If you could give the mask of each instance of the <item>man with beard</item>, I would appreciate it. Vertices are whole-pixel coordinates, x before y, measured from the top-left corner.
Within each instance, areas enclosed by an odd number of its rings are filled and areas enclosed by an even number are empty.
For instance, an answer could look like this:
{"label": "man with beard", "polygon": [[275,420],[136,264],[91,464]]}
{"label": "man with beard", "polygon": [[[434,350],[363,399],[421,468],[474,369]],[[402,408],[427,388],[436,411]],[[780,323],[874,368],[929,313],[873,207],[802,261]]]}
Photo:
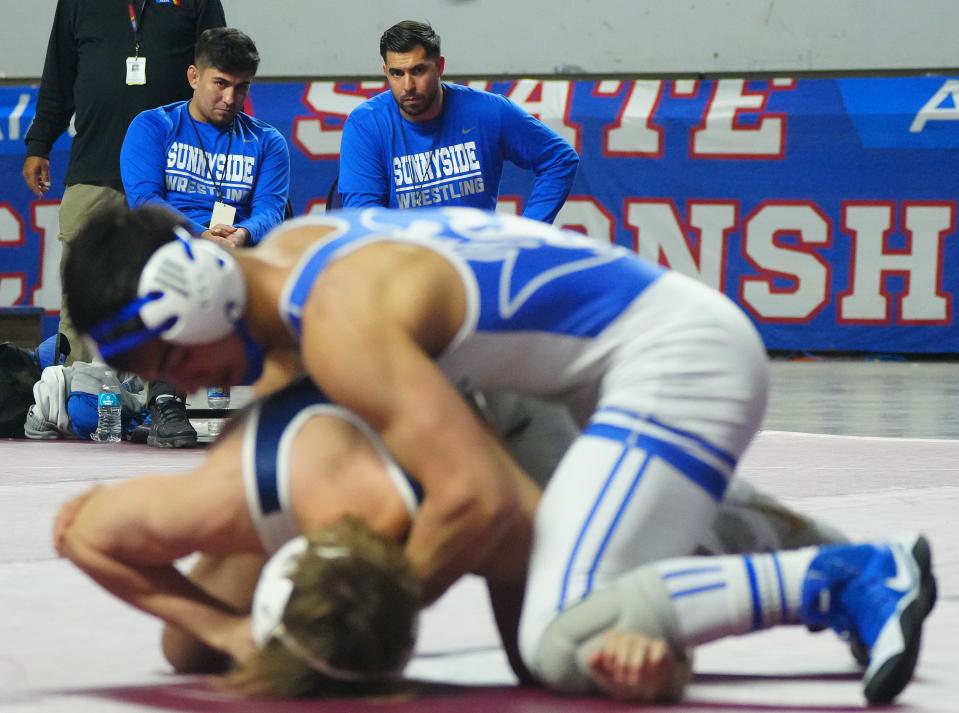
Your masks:
{"label": "man with beard", "polygon": [[552,223],[570,191],[579,159],[573,148],[558,134],[505,97],[441,81],[446,61],[440,50],[440,39],[429,24],[407,20],[390,27],[381,37],[380,50],[390,90],[373,97],[351,113],[345,125],[341,147],[339,190],[344,207],[382,206],[403,208],[460,206],[495,209],[504,159],[534,173],[535,177],[523,216]]}

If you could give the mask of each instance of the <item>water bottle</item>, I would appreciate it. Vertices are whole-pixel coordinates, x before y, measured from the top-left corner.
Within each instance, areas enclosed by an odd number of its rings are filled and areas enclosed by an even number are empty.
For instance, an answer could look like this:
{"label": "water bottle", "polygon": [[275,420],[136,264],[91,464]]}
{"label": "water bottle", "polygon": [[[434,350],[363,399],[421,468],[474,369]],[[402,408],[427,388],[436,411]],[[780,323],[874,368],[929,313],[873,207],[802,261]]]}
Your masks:
{"label": "water bottle", "polygon": [[98,421],[97,428],[91,435],[92,440],[103,443],[117,442],[121,441],[121,415],[122,403],[119,386],[114,384],[114,378],[112,372],[107,371],[97,399]]}
{"label": "water bottle", "polygon": [[207,388],[207,399],[209,408],[214,409],[225,409],[229,407],[231,394],[229,387],[213,386]]}
{"label": "water bottle", "polygon": [[[207,388],[207,399],[209,408],[216,410],[224,410],[228,408],[230,404],[230,387],[213,386]],[[208,419],[207,423],[209,436],[214,439],[221,433],[223,421],[223,415],[218,417]]]}

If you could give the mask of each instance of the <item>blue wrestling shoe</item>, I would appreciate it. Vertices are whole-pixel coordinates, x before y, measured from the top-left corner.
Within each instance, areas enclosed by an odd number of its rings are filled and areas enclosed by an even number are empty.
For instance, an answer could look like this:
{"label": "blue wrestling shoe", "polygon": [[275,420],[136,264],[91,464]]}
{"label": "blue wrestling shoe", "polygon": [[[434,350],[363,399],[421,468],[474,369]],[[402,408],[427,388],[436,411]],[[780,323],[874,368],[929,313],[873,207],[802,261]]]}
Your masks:
{"label": "blue wrestling shoe", "polygon": [[924,536],[916,534],[894,538],[887,542],[874,545],[824,546],[811,564],[804,583],[801,611],[803,620],[810,629],[817,630],[828,626],[866,652],[868,663],[863,678],[865,696],[870,703],[887,703],[892,701],[910,681],[918,657],[923,621],[935,605],[936,583],[932,573],[930,545]]}

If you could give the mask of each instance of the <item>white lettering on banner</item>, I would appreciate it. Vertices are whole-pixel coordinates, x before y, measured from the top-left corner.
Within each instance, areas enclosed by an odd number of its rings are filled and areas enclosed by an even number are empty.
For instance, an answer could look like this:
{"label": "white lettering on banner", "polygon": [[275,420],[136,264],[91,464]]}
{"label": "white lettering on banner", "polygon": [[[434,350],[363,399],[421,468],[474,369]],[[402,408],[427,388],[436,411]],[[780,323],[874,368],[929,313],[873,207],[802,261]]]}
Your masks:
{"label": "white lettering on banner", "polygon": [[672,95],[679,97],[690,97],[695,96],[699,89],[699,81],[690,79],[677,79],[673,81]]}
{"label": "white lettering on banner", "polygon": [[945,82],[920,110],[915,117],[910,127],[910,132],[914,133],[921,132],[928,121],[954,121],[959,120],[959,80],[951,79]]}
{"label": "white lettering on banner", "polygon": [[521,215],[521,198],[514,196],[502,196],[502,195],[497,198],[496,212],[509,215]]}
{"label": "white lettering on banner", "polygon": [[690,201],[689,206],[689,222],[687,228],[698,235],[698,249],[694,250],[686,236],[674,202],[670,200],[627,199],[625,212],[627,225],[634,233],[634,249],[646,259],[669,266],[718,290],[723,290],[727,236],[737,224],[739,209],[737,203],[718,201]]}
{"label": "white lettering on banner", "polygon": [[512,101],[549,126],[572,145],[577,151],[581,153],[580,130],[569,118],[572,84],[569,80],[549,80],[541,81],[524,79],[517,81],[508,96]]}
{"label": "white lettering on banner", "polygon": [[44,202],[33,203],[33,223],[40,236],[42,259],[36,285],[32,294],[32,304],[42,306],[45,311],[59,312],[61,304],[60,265],[62,245],[58,239],[59,227],[59,202]]}
{"label": "white lettering on banner", "polygon": [[558,227],[577,231],[599,241],[613,243],[615,239],[614,229],[615,225],[614,218],[599,201],[589,196],[570,196],[558,213],[554,223]]}
{"label": "white lettering on banner", "polygon": [[[946,243],[956,232],[956,201],[886,203],[842,201],[840,224],[836,227],[815,203],[800,201],[769,201],[744,219],[738,201],[702,198],[686,201],[686,215],[681,215],[674,200],[627,197],[623,206],[625,227],[635,235],[633,248],[642,255],[730,294],[761,323],[808,323],[826,308],[835,310],[834,324],[952,325],[954,294],[944,290]],[[0,306],[31,300],[51,313],[60,309],[58,219],[57,201],[38,201],[31,203],[33,231],[42,239],[37,278],[30,277],[33,268],[0,270]],[[577,230],[600,242],[613,242],[618,227],[614,214],[592,196],[571,196],[556,218],[557,225]],[[12,206],[0,203],[0,265],[22,265],[21,250],[25,245],[25,221]],[[419,206],[443,200],[443,188],[430,187],[406,193]],[[740,285],[729,285],[728,255],[739,248],[749,265],[736,271]],[[515,195],[503,195],[498,199],[497,212],[520,215],[523,199]],[[310,201],[306,213],[323,212],[325,200]],[[447,184],[448,195],[470,189],[460,184]],[[833,248],[833,230],[845,240]]]}
{"label": "white lettering on banner", "polygon": [[[692,156],[698,158],[782,158],[784,154],[784,142],[785,118],[783,114],[769,114],[764,111],[771,90],[792,88],[794,84],[771,83],[765,91],[751,92],[746,90],[746,81],[741,79],[720,79],[715,82],[703,124],[692,132]],[[754,126],[743,125],[739,120],[739,115],[745,112],[758,112],[763,113]]]}
{"label": "white lettering on banner", "polygon": [[[910,237],[911,250],[885,250],[883,241],[892,229],[892,206],[843,204],[843,225],[857,243],[851,255],[852,288],[837,299],[837,323],[888,322],[889,298],[882,285],[883,276],[898,274],[908,277],[896,323],[910,325],[950,323],[952,295],[942,291],[944,240],[955,232],[955,203],[905,204],[904,230]],[[808,322],[833,300],[830,263],[817,252],[832,245],[830,221],[816,205],[801,202],[777,203],[769,202],[746,219],[742,227],[744,255],[757,269],[757,276],[742,276],[739,294],[733,296],[761,322]],[[712,200],[688,202],[689,222],[684,225],[672,200],[626,199],[626,225],[636,234],[635,249],[643,256],[723,290],[726,269],[727,235],[738,228],[738,203]],[[699,254],[696,258],[686,233],[699,233]]]}
{"label": "white lettering on banner", "polygon": [[600,80],[594,85],[593,93],[595,96],[612,97],[616,97],[619,93],[623,85],[623,81],[619,80]]}
{"label": "white lettering on banner", "polygon": [[943,241],[955,229],[955,209],[952,203],[935,205],[906,203],[904,210],[904,229],[909,238],[909,247],[904,250],[887,249],[887,236],[893,226],[893,205],[844,205],[843,226],[853,238],[853,281],[850,291],[839,297],[839,322],[844,323],[890,323],[890,298],[883,285],[883,277],[888,274],[902,274],[905,284],[897,324],[946,324],[949,317],[948,301],[941,289]]}
{"label": "white lettering on banner", "polygon": [[604,153],[609,156],[624,157],[638,156],[661,157],[663,152],[663,128],[653,126],[651,118],[658,108],[661,99],[664,83],[659,80],[638,80],[631,82],[622,108],[614,124],[604,128]]}
{"label": "white lettering on banner", "polygon": [[[783,114],[766,112],[766,106],[771,92],[795,89],[796,81],[791,79],[771,79],[762,90],[747,90],[746,80],[736,79],[715,80],[701,125],[692,130],[690,155],[694,158],[713,159],[733,159],[750,158],[779,159],[785,155],[786,118]],[[342,121],[372,94],[387,87],[383,82],[373,81],[355,85],[330,82],[311,82],[304,100],[315,114],[295,118],[293,125],[293,139],[309,157],[319,159],[338,159],[343,125],[330,122],[331,117]],[[604,153],[610,156],[662,158],[665,130],[653,121],[668,83],[658,80],[638,80],[630,83],[615,121],[604,128]],[[573,83],[568,80],[517,80],[506,96],[555,130],[581,152],[581,129],[570,117]],[[603,80],[596,83],[595,95],[613,100],[622,91],[623,81]],[[678,80],[673,83],[673,96],[677,98],[696,96],[699,82]],[[469,87],[488,91],[493,83],[483,80],[472,80],[465,83]],[[747,114],[755,120],[745,124],[742,116]]]}
{"label": "white lettering on banner", "polygon": [[372,81],[360,82],[356,91],[343,90],[345,83],[322,81],[310,83],[304,101],[317,116],[296,117],[293,122],[292,135],[294,140],[309,157],[316,159],[338,159],[342,134],[342,126],[325,126],[326,119],[336,117],[345,121],[350,112],[368,99],[373,92],[385,89],[387,84],[383,81]]}
{"label": "white lettering on banner", "polygon": [[[21,218],[9,207],[0,203],[0,250],[7,249],[24,245],[24,228]],[[0,272],[0,305],[7,306],[17,303],[24,295],[26,278],[24,273],[6,273]],[[1,262],[6,265],[6,260]]]}
{"label": "white lettering on banner", "polygon": [[11,110],[8,116],[6,137],[0,130],[0,140],[8,140],[15,141],[21,139],[21,120],[30,100],[30,93],[23,93],[18,96],[17,104]]}
{"label": "white lettering on banner", "polygon": [[[808,321],[828,303],[830,266],[811,246],[829,246],[831,242],[831,229],[829,219],[815,206],[801,201],[791,205],[765,204],[746,219],[744,230],[744,254],[763,276],[743,278],[740,285],[742,305],[762,320],[778,322],[793,321]],[[778,287],[773,284],[776,278],[785,278],[792,283],[791,287]],[[782,240],[785,236],[791,236],[796,240],[793,246]]]}

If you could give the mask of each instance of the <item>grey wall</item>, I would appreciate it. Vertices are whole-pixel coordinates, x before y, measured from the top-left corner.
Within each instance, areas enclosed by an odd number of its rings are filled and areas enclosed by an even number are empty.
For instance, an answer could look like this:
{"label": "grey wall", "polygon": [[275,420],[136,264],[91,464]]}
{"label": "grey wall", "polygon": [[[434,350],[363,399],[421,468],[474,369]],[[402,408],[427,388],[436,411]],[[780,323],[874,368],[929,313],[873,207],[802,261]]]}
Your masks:
{"label": "grey wall", "polygon": [[[586,74],[669,74],[785,72],[950,70],[959,67],[959,44],[954,33],[959,24],[959,3],[955,0],[548,0],[408,0],[402,5],[374,0],[223,0],[229,23],[246,31],[255,39],[263,55],[260,77],[359,77],[379,74],[378,37],[384,29],[400,19],[429,19],[443,38],[448,73],[455,76]],[[56,0],[0,0],[0,78],[38,78]]]}

